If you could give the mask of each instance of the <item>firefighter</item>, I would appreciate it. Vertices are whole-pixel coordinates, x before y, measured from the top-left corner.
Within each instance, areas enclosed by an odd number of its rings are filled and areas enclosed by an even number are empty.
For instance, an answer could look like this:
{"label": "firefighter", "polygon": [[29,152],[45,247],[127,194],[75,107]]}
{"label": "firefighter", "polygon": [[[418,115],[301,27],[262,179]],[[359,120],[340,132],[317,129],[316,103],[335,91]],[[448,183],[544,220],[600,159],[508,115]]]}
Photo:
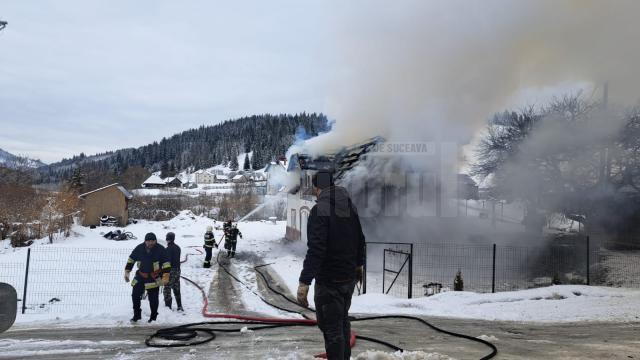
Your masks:
{"label": "firefighter", "polygon": [[223,223],[223,229],[224,235],[226,238],[229,232],[232,227],[232,219],[231,221],[230,219]]}
{"label": "firefighter", "polygon": [[131,270],[136,262],[138,268],[131,283],[132,287],[132,296],[134,315],[131,321],[136,322],[141,319],[141,299],[146,289],[148,296],[151,313],[148,323],[157,320],[159,299],[159,288],[160,284],[167,286],[169,281],[171,265],[167,258],[166,250],[162,245],[158,244],[154,233],[147,233],[144,239],[144,243],[140,244],[134,248],[127,261],[124,277],[125,281],[129,282]]}
{"label": "firefighter", "polygon": [[228,251],[227,256],[232,258],[236,256],[235,255],[238,235],[241,239],[242,238],[242,234],[237,227],[237,225],[233,224],[230,228],[227,235],[226,234],[225,247]]}
{"label": "firefighter", "polygon": [[213,231],[213,226],[207,226],[206,231],[204,235],[204,243],[203,247],[206,253],[205,260],[203,266],[205,268],[210,268],[211,264],[212,252],[213,247],[218,247],[215,241]]}
{"label": "firefighter", "polygon": [[179,246],[175,244],[175,234],[171,232],[166,233],[167,249],[167,258],[171,265],[169,283],[163,287],[163,291],[165,306],[171,309],[172,305],[172,298],[171,293],[172,289],[176,300],[177,307],[177,311],[181,312],[183,311],[181,299],[180,286],[180,256],[181,250]]}

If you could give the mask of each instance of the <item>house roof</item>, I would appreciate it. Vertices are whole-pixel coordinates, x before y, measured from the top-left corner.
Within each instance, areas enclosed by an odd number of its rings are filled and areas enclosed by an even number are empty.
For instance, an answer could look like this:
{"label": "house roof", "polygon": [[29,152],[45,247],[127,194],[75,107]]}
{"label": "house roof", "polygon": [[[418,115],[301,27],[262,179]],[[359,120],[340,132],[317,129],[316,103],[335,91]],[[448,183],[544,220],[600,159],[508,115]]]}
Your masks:
{"label": "house roof", "polygon": [[94,190],[80,195],[77,197],[82,198],[83,198],[90,194],[100,191],[104,190],[111,187],[115,187],[122,192],[127,199],[131,199],[133,198],[133,194],[126,190],[123,186],[118,183],[113,183],[115,184],[108,185]]}
{"label": "house roof", "polygon": [[241,174],[239,174],[235,176],[234,175],[233,180],[238,180],[244,178],[245,178],[245,176]]}
{"label": "house roof", "polygon": [[228,180],[228,176],[226,175],[216,175],[216,178],[219,179]]}
{"label": "house roof", "polygon": [[286,166],[281,162],[275,163],[277,162],[270,162],[265,168],[263,171],[266,173],[276,170],[280,170],[285,171],[287,170]]}
{"label": "house roof", "polygon": [[175,180],[179,181],[181,184],[182,182],[179,178],[175,177],[168,177],[164,179],[164,181],[167,185],[168,184],[174,181]]}
{"label": "house roof", "polygon": [[143,184],[147,184],[164,185],[165,183],[165,181],[157,175],[153,174],[155,175],[152,175],[147,179],[143,182]]}
{"label": "house roof", "polygon": [[303,170],[331,170],[334,174],[334,179],[338,180],[344,176],[344,174],[356,166],[357,162],[377,144],[384,140],[380,137],[375,137],[357,144],[343,148],[336,152],[319,156],[314,158],[306,154],[296,154],[292,155],[289,163],[288,172],[298,167]]}

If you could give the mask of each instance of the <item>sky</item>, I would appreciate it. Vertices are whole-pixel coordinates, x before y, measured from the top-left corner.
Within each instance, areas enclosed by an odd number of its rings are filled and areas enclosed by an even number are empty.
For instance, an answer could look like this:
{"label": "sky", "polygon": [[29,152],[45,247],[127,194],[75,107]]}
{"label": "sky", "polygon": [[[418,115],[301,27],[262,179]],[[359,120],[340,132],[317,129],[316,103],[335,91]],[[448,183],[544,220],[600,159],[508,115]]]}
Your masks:
{"label": "sky", "polygon": [[120,0],[100,1],[66,0],[33,2],[0,0],[0,18],[9,24],[0,34],[0,149],[52,163],[83,152],[87,155],[121,148],[141,146],[188,129],[253,114],[272,113],[324,112],[337,123],[324,145],[352,143],[374,135],[395,139],[431,140],[444,137],[462,144],[468,143],[493,113],[510,107],[542,103],[551,96],[583,89],[594,95],[605,80],[610,82],[610,98],[638,101],[640,74],[636,69],[640,59],[639,1],[555,0],[520,1],[408,0],[298,1],[282,0],[206,1]]}
{"label": "sky", "polygon": [[63,1],[0,1],[0,18],[9,23],[0,35],[0,147],[14,154],[39,158],[45,162],[54,162],[83,152],[89,154],[127,147],[140,146],[200,125],[211,125],[231,118],[262,113],[322,112],[327,68],[320,66],[325,35],[322,8],[311,2],[302,7],[299,1],[212,2],[208,1]]}

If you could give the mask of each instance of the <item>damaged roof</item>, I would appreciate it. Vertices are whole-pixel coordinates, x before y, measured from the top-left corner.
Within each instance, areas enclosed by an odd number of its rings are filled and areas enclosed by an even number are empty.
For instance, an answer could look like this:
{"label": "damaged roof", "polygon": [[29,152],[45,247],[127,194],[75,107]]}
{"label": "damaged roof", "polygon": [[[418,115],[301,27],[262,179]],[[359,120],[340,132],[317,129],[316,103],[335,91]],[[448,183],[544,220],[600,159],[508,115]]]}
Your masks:
{"label": "damaged roof", "polygon": [[289,164],[287,171],[291,171],[297,168],[304,170],[328,170],[333,172],[335,180],[341,179],[345,173],[354,168],[361,159],[376,145],[383,142],[383,138],[378,136],[348,147],[343,148],[335,153],[318,156],[314,158],[309,155],[299,153],[292,155]]}

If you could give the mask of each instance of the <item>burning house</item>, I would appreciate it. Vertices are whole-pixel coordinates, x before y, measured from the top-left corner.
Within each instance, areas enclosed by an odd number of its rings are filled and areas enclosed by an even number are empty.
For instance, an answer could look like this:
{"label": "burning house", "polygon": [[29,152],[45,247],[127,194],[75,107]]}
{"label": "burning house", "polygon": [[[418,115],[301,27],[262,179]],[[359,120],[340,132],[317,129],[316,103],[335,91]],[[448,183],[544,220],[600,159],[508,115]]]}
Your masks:
{"label": "burning house", "polygon": [[305,154],[293,154],[290,159],[287,172],[299,174],[299,183],[290,190],[287,196],[287,216],[286,239],[297,240],[301,239],[306,242],[306,234],[307,220],[311,209],[315,203],[315,199],[312,193],[312,184],[311,180],[314,173],[319,170],[329,170],[333,172],[334,180],[338,184],[346,173],[356,165],[362,156],[369,152],[375,145],[382,142],[382,138],[374,138],[359,144],[341,150],[335,153],[319,156],[314,158]]}
{"label": "burning house", "polygon": [[[296,185],[291,187],[287,195],[287,216],[286,239],[306,241],[307,220],[311,209],[315,203],[315,197],[312,192],[312,175],[319,170],[328,170],[332,172],[336,184],[347,188],[359,212],[364,224],[377,222],[383,218],[396,219],[416,218],[425,213],[438,218],[456,216],[458,209],[447,200],[468,199],[477,199],[478,188],[474,181],[467,175],[452,173],[449,178],[454,185],[446,186],[442,184],[443,174],[411,170],[411,165],[394,163],[393,159],[379,157],[376,151],[383,142],[382,138],[376,137],[340,150],[336,152],[313,157],[309,155],[300,153],[291,155],[287,172],[297,178]],[[370,230],[365,229],[365,235],[372,235]],[[369,166],[375,161],[377,166]]]}

